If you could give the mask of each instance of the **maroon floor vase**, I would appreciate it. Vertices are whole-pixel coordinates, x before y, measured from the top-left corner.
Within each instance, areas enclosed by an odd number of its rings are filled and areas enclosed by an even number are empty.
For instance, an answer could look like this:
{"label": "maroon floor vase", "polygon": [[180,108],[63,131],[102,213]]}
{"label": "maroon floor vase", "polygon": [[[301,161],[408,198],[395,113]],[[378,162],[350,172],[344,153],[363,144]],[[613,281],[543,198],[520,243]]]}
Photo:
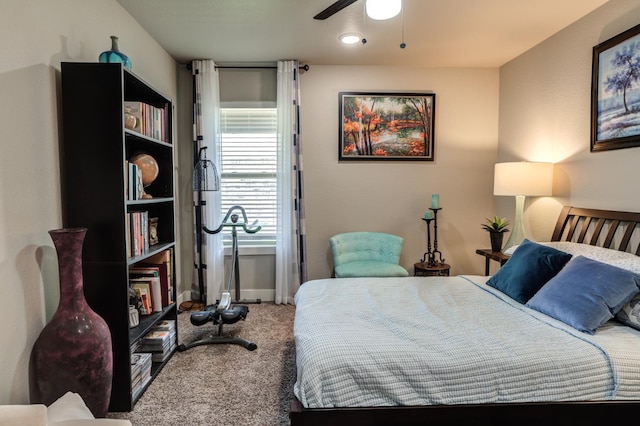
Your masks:
{"label": "maroon floor vase", "polygon": [[68,391],[79,393],[95,417],[106,417],[109,405],[112,383],[113,357],[110,331],[105,321],[89,307],[84,297],[82,267],[82,250],[86,229],[82,228],[49,231],[57,252],[58,257],[60,284],[60,302],[55,314],[41,332],[32,349],[30,363],[30,397],[32,403],[42,403],[49,405]]}

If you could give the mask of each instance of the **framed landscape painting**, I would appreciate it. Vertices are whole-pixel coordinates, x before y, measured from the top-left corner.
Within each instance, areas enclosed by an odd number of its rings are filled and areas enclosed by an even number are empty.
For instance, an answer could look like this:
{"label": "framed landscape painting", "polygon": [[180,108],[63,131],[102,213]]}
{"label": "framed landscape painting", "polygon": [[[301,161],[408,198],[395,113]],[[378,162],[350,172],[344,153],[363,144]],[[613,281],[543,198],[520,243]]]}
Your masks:
{"label": "framed landscape painting", "polygon": [[591,151],[602,151],[640,146],[640,24],[598,45],[593,48],[593,57],[591,111]]}
{"label": "framed landscape painting", "polygon": [[409,160],[434,161],[434,151],[435,93],[392,93],[370,92],[339,92],[339,161],[376,160]]}

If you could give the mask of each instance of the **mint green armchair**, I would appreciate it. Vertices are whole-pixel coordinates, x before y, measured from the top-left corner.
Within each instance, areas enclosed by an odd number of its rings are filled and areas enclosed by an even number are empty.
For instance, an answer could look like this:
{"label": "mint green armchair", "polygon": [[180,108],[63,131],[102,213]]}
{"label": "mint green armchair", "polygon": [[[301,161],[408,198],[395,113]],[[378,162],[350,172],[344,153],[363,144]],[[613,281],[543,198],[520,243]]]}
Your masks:
{"label": "mint green armchair", "polygon": [[399,261],[403,243],[403,238],[389,234],[377,232],[349,232],[335,235],[330,238],[330,245],[333,258],[335,275],[336,278],[355,277],[405,277],[409,275],[407,270],[399,265]]}

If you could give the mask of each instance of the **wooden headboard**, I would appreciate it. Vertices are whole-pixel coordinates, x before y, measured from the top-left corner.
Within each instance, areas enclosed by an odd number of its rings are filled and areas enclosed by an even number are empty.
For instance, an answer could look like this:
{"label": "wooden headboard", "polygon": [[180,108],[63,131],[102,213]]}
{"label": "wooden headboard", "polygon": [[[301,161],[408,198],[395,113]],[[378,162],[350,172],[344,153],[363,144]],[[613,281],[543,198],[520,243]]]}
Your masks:
{"label": "wooden headboard", "polygon": [[565,206],[559,216],[550,241],[570,241],[604,247],[633,253],[640,256],[640,213],[626,212],[581,208]]}

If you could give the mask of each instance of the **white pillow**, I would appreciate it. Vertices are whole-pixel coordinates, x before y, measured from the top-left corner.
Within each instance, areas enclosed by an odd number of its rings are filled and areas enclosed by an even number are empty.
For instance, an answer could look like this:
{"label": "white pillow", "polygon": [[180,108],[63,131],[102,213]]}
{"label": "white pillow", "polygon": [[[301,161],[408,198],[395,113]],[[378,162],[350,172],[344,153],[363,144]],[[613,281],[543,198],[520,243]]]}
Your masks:
{"label": "white pillow", "polygon": [[[563,241],[556,241],[552,242],[537,242],[539,244],[554,248],[572,255],[573,256],[581,255],[590,259],[609,264],[613,261],[623,261],[627,260],[636,261],[640,260],[640,257],[637,256],[631,253],[619,251],[614,249],[607,248],[580,243]],[[510,255],[516,250],[517,246],[506,249],[504,253]],[[617,266],[623,267],[619,265],[613,265]]]}
{"label": "white pillow", "polygon": [[68,392],[51,404],[47,409],[47,424],[50,425],[67,420],[74,420],[78,419],[82,420],[93,419],[95,418],[79,394],[72,392]]}
{"label": "white pillow", "polygon": [[22,405],[0,405],[0,425],[7,426],[13,425],[28,426],[43,426],[46,421],[46,406],[43,404],[26,404]]}
{"label": "white pillow", "polygon": [[608,263],[613,266],[616,266],[623,269],[636,273],[640,274],[640,256],[633,256],[633,258],[623,259],[616,259],[609,262]]}

